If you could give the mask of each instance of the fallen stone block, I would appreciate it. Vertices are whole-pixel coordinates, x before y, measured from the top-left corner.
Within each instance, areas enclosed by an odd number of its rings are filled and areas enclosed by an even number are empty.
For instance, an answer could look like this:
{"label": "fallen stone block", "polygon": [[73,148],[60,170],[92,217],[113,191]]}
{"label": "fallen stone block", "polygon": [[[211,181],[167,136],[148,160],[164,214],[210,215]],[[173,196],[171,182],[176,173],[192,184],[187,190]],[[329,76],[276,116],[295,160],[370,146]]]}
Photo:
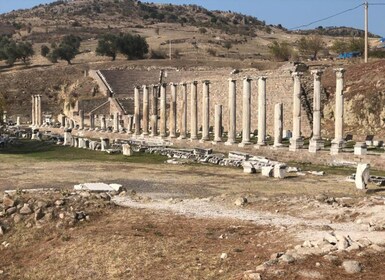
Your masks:
{"label": "fallen stone block", "polygon": [[286,172],[287,166],[284,164],[277,164],[274,167],[274,169],[273,173],[275,178],[284,179],[286,176]]}
{"label": "fallen stone block", "polygon": [[273,173],[274,167],[270,166],[264,166],[263,168],[262,166],[261,172],[262,176],[268,177],[272,177],[273,175]]}
{"label": "fallen stone block", "polygon": [[370,165],[365,163],[359,163],[357,166],[357,168],[355,178],[355,184],[357,189],[363,190],[367,188],[367,185],[369,181],[370,175]]}

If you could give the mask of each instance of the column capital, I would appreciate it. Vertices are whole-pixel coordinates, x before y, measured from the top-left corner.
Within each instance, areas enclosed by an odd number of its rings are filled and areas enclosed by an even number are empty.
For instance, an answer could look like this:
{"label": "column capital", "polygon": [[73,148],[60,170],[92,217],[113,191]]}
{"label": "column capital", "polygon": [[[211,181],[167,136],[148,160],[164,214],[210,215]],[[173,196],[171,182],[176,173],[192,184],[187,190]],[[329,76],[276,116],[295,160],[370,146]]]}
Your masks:
{"label": "column capital", "polygon": [[208,80],[203,80],[202,83],[206,85],[208,85],[212,83]]}
{"label": "column capital", "polygon": [[167,83],[161,83],[160,86],[164,88],[168,87],[167,86]]}
{"label": "column capital", "polygon": [[243,78],[244,81],[248,81],[248,82],[253,80],[251,77],[247,76]]}
{"label": "column capital", "polygon": [[259,75],[258,80],[266,81],[267,80],[267,76],[260,76]]}
{"label": "column capital", "polygon": [[144,89],[148,89],[150,87],[147,85],[143,85],[142,88]]}
{"label": "column capital", "polygon": [[179,85],[182,86],[187,86],[187,82],[180,82]]}
{"label": "column capital", "polygon": [[134,89],[139,90],[140,88],[140,86],[136,85],[135,84]]}
{"label": "column capital", "polygon": [[293,78],[298,77],[299,77],[299,78],[303,76],[303,72],[292,72],[291,75]]}
{"label": "column capital", "polygon": [[198,85],[198,81],[192,81],[191,84],[196,85]]}
{"label": "column capital", "polygon": [[177,87],[178,85],[178,83],[172,82],[170,82],[169,85],[172,86]]}
{"label": "column capital", "polygon": [[344,77],[344,73],[347,71],[343,68],[335,68],[334,71],[336,73],[336,77],[338,78],[342,78]]}
{"label": "column capital", "polygon": [[231,82],[235,82],[238,81],[234,78],[229,78],[228,81]]}
{"label": "column capital", "polygon": [[315,79],[319,80],[324,72],[324,70],[322,69],[313,69],[315,70],[311,70],[310,72],[314,77]]}

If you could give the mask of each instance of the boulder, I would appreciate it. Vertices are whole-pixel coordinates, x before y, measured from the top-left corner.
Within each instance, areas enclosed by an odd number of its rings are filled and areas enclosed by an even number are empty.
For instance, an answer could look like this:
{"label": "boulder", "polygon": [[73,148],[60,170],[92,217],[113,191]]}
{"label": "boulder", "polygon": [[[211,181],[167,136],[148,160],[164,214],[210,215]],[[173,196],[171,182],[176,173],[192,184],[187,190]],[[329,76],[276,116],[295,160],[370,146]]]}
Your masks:
{"label": "boulder", "polygon": [[9,195],[4,195],[3,200],[3,205],[5,209],[12,207],[16,206],[15,205],[15,201],[8,196]]}
{"label": "boulder", "polygon": [[32,211],[29,205],[30,204],[26,204],[26,202],[21,209],[19,211],[20,214],[24,215],[28,215],[32,213]]}
{"label": "boulder", "polygon": [[347,260],[343,262],[342,266],[345,270],[347,273],[351,274],[358,273],[362,271],[362,267],[360,263],[356,261],[351,260]]}
{"label": "boulder", "polygon": [[240,197],[236,199],[234,203],[236,206],[245,206],[243,205],[247,204],[248,201],[247,198],[243,197]]}

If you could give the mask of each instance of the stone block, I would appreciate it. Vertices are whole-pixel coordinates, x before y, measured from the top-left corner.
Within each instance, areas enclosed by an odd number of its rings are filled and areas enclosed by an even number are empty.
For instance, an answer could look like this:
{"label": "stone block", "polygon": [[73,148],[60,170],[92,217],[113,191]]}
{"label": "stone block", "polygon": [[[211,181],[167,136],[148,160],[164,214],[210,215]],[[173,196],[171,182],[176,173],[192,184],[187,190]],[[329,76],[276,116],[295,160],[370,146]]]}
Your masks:
{"label": "stone block", "polygon": [[123,144],[122,147],[122,151],[123,155],[127,156],[131,156],[133,155],[133,151],[131,147],[131,145],[127,144]]}
{"label": "stone block", "polygon": [[357,189],[363,190],[367,188],[367,185],[369,181],[370,175],[370,165],[365,163],[358,163],[356,172],[355,177],[355,184]]}
{"label": "stone block", "polygon": [[273,174],[275,178],[284,179],[286,176],[286,172],[287,166],[284,164],[276,164],[274,167]]}
{"label": "stone block", "polygon": [[366,155],[367,153],[367,146],[365,142],[357,142],[354,147],[354,155]]}
{"label": "stone block", "polygon": [[273,177],[273,173],[274,167],[272,166],[264,166],[261,168],[261,172],[262,176],[267,177]]}

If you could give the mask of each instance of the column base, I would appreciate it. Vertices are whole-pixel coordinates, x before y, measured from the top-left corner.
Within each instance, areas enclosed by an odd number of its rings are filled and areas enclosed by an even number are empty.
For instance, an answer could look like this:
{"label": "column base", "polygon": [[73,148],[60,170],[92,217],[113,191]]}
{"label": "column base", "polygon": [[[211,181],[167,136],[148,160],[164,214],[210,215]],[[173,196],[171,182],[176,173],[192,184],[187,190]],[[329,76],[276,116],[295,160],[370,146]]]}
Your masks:
{"label": "column base", "polygon": [[213,140],[211,143],[214,145],[221,144],[222,142],[222,140],[220,139],[216,139],[218,140]]}
{"label": "column base", "polygon": [[331,144],[330,153],[332,155],[336,155],[343,151],[344,145],[344,141],[342,140],[333,140]]}
{"label": "column base", "polygon": [[184,134],[183,136],[180,136],[176,139],[179,140],[185,140],[187,138]]}
{"label": "column base", "polygon": [[231,141],[227,141],[223,144],[227,146],[236,145],[237,144],[236,141],[233,141],[229,140]]}
{"label": "column base", "polygon": [[289,151],[297,151],[303,148],[304,142],[302,139],[291,139],[289,149]]}
{"label": "column base", "polygon": [[209,139],[201,139],[200,138],[199,143],[205,143],[209,141]]}
{"label": "column base", "polygon": [[258,143],[255,145],[254,146],[255,149],[259,149],[264,146],[266,146],[266,143],[264,142],[262,143]]}
{"label": "column base", "polygon": [[318,151],[323,149],[324,147],[324,141],[321,139],[311,139],[309,143],[309,152],[312,153],[316,153]]}
{"label": "column base", "polygon": [[240,142],[242,143],[238,144],[238,147],[243,147],[248,146],[252,144],[251,142]]}
{"label": "column base", "polygon": [[277,149],[282,148],[285,146],[281,143],[274,143],[273,145],[273,149]]}

